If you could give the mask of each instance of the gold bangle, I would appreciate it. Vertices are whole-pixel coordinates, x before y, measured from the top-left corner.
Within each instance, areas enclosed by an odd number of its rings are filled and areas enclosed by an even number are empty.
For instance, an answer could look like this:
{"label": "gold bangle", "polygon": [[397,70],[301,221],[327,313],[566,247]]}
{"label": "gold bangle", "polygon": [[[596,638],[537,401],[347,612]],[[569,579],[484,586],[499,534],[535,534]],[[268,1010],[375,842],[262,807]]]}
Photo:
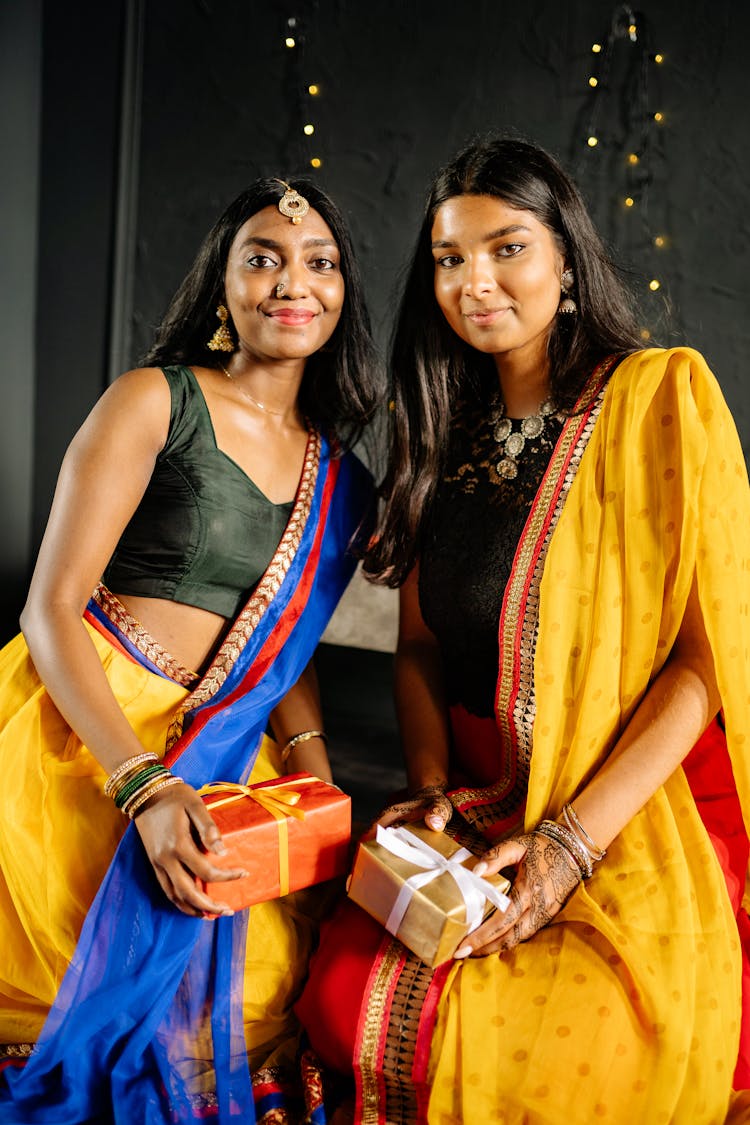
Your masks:
{"label": "gold bangle", "polygon": [[327,737],[323,731],[317,730],[308,730],[297,734],[288,740],[281,753],[282,763],[285,764],[292,751],[299,745],[314,738],[320,738],[327,745]]}
{"label": "gold bangle", "polygon": [[166,778],[159,780],[153,785],[137,792],[133,799],[125,805],[121,811],[127,815],[132,821],[135,818],[136,812],[153,796],[162,790],[177,783],[183,783],[183,778],[171,774]]}
{"label": "gold bangle", "polygon": [[112,796],[118,781],[130,772],[140,766],[150,762],[159,762],[158,754],[151,752],[143,752],[122,762],[108,777],[105,783],[103,791],[106,796]]}

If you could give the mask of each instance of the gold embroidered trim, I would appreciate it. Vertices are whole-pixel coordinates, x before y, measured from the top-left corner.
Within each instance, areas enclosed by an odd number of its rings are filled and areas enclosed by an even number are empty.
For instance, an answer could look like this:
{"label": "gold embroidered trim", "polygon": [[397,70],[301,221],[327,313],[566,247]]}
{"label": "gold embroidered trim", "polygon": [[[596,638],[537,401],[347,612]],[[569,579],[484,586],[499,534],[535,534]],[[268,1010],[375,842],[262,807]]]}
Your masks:
{"label": "gold embroidered trim", "polygon": [[198,685],[183,703],[171,724],[167,739],[167,750],[180,738],[185,714],[208,701],[218,692],[278,591],[296,555],[310,512],[320,464],[321,440],[318,432],[310,431],[296,498],[288,523],[277,548],[264,574],[220,646],[211,664]]}
{"label": "gold embroidered trim", "polygon": [[415,955],[407,952],[406,960],[399,972],[392,1000],[383,1058],[383,1075],[385,1091],[385,1118],[389,1125],[418,1125],[418,1104],[413,1074],[420,1020],[434,972]]}
{"label": "gold embroidered trim", "polygon": [[12,1043],[8,1044],[0,1044],[0,1061],[11,1059],[28,1059],[32,1054],[34,1047],[34,1043]]}
{"label": "gold embroidered trim", "polygon": [[136,648],[153,664],[162,672],[181,685],[189,688],[194,687],[201,679],[196,673],[187,669],[156,641],[140,622],[136,619],[107,587],[99,583],[93,593],[93,598],[111,621]]}
{"label": "gold embroidered trim", "polygon": [[388,944],[373,984],[369,991],[360,1052],[358,1062],[361,1076],[362,1096],[362,1108],[361,1125],[378,1125],[380,1118],[380,1094],[377,1075],[379,1061],[377,1056],[382,1026],[388,1023],[389,1015],[387,1003],[394,978],[404,954],[404,946],[395,939]]}
{"label": "gold embroidered trim", "polygon": [[[533,743],[533,727],[536,710],[534,683],[534,659],[538,630],[539,594],[546,556],[550,541],[601,409],[606,387],[599,385],[614,361],[607,359],[595,369],[584,396],[583,405],[565,424],[518,547],[501,614],[500,670],[496,709],[503,750],[501,778],[491,786],[480,789],[461,789],[452,795],[464,816],[481,830],[523,808],[527,789]],[[524,603],[524,592],[533,558],[555,490],[579,426],[581,413],[589,413],[573,449],[549,524],[535,564]],[[511,715],[510,702],[516,660],[518,664],[518,690]],[[518,655],[514,647],[519,618],[521,622]],[[515,760],[516,770],[512,789],[508,789],[513,774],[511,763]],[[464,809],[464,803],[480,801],[480,805]]]}
{"label": "gold embroidered trim", "polygon": [[[538,626],[541,582],[550,541],[563,509],[564,504],[599,415],[604,393],[603,388],[594,401],[579,438],[574,447],[546,534],[536,562],[523,612],[520,642],[519,686],[513,711],[513,726],[517,745],[518,779],[522,781],[526,792],[533,742],[533,728],[536,711],[536,700],[534,686],[534,663]],[[535,543],[543,522],[544,511],[531,532]]]}

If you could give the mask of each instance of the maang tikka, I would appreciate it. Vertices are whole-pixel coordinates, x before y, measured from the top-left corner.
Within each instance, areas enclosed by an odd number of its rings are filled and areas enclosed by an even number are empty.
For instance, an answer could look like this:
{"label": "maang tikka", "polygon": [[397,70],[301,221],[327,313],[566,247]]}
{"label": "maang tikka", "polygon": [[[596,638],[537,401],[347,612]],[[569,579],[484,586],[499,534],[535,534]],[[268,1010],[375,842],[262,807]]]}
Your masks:
{"label": "maang tikka", "polygon": [[282,215],[290,219],[293,224],[299,224],[310,209],[309,201],[283,180],[276,178],[276,182],[280,183],[285,189],[284,194],[278,202],[278,209]]}

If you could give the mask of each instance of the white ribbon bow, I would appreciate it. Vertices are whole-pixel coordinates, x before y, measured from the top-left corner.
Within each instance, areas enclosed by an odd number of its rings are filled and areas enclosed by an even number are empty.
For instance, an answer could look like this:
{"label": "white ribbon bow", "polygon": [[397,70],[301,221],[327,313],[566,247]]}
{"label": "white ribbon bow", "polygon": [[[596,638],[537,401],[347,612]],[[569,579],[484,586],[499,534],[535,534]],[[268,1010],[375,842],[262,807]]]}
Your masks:
{"label": "white ribbon bow", "polygon": [[392,934],[396,935],[414,893],[444,873],[450,874],[455,881],[463,899],[466,911],[467,933],[472,932],[483,922],[485,903],[488,899],[504,912],[511,901],[491,883],[463,866],[463,861],[471,857],[473,853],[462,847],[449,858],[434,849],[422,839],[401,828],[382,827],[377,825],[376,842],[393,854],[425,870],[409,877],[402,886],[385,923],[385,928]]}

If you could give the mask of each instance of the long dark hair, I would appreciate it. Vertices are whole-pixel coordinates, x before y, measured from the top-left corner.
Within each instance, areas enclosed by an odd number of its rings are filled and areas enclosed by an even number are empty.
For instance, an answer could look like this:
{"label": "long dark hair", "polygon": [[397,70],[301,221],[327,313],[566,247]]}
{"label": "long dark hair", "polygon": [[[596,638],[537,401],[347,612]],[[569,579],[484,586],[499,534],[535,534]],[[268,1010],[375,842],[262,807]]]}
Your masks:
{"label": "long dark hair", "polygon": [[[341,270],[345,286],[345,297],[340,320],[326,347],[308,358],[298,400],[303,414],[335,441],[340,451],[349,448],[357,441],[381,399],[380,374],[374,350],[363,288],[348,227],[338,207],[314,182],[295,178],[289,185],[302,194],[327,223],[339,248]],[[216,308],[223,301],[227,258],[236,233],[246,221],[263,208],[277,204],[286,189],[280,180],[265,178],[253,182],[224,211],[206,237],[189,272],[177,290],[156,333],[154,344],[142,361],[144,365],[190,364],[216,366],[216,355],[206,345],[218,326]]]}
{"label": "long dark hair", "polygon": [[513,138],[493,137],[471,143],[437,174],[427,201],[424,219],[404,285],[391,348],[392,395],[388,469],[382,489],[383,509],[378,530],[365,559],[364,569],[373,580],[397,587],[412,567],[418,552],[420,529],[442,469],[452,415],[459,399],[474,390],[481,395],[498,382],[492,357],[482,355],[461,341],[449,326],[435,299],[431,232],[437,210],[449,199],[466,194],[496,196],[514,208],[529,211],[552,232],[574,273],[577,316],[558,316],[547,339],[552,394],[558,409],[571,410],[595,364],[609,354],[631,352],[641,346],[632,302],[602,244],[576,186],[552,157],[533,144]]}

